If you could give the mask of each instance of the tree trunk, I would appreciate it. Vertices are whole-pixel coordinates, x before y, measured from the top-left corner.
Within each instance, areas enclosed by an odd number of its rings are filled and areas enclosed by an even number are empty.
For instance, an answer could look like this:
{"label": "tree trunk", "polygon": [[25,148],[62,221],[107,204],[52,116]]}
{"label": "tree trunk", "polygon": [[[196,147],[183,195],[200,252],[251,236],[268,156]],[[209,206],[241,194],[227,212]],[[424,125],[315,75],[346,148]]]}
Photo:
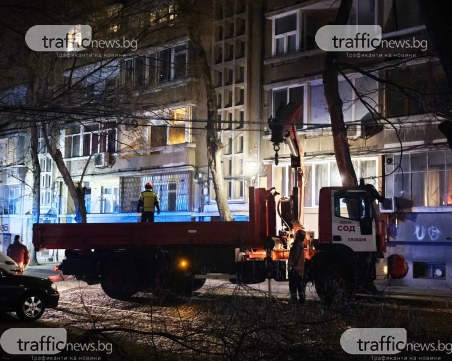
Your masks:
{"label": "tree trunk", "polygon": [[32,219],[33,223],[39,223],[40,219],[40,186],[41,188],[40,179],[41,171],[39,159],[38,138],[38,126],[36,122],[32,122],[30,130],[30,138],[31,136],[30,145],[30,153],[32,161],[33,182],[32,191]]}
{"label": "tree trunk", "polygon": [[207,115],[206,136],[208,163],[209,168],[211,172],[215,193],[215,198],[221,219],[225,221],[232,221],[233,219],[229,208],[221,159],[221,142],[218,136],[219,129],[217,119],[217,103],[215,89],[212,79],[207,54],[203,46],[202,35],[203,30],[199,27],[201,22],[196,15],[202,12],[203,2],[192,3],[188,6],[188,2],[180,1],[179,8],[183,13],[191,42],[196,59],[195,60],[197,67],[197,74],[203,79],[207,100]]}
{"label": "tree trunk", "polygon": [[[81,182],[76,185],[72,179],[71,175],[64,162],[64,160],[61,152],[50,139],[45,125],[43,125],[42,130],[45,139],[47,150],[50,155],[54,161],[68,189],[68,191],[74,203],[75,213],[75,221],[78,223],[87,223],[87,215],[85,202],[84,193]],[[53,136],[51,135],[51,136],[53,140]]]}
{"label": "tree trunk", "polygon": [[[32,161],[32,172],[33,176],[32,195],[32,224],[39,223],[40,221],[40,187],[41,171],[39,159],[38,154],[39,154],[38,143],[38,125],[35,121],[31,123],[30,134],[31,138],[30,143],[30,153]],[[30,264],[34,265],[38,264],[36,251],[34,247],[31,247],[31,259]]]}
{"label": "tree trunk", "polygon": [[[349,186],[353,187],[358,185],[356,174],[352,164],[349,146],[342,108],[343,103],[339,93],[338,80],[338,71],[336,66],[337,54],[328,51],[325,60],[325,66],[323,76],[324,92],[331,120],[335,156],[342,182],[343,187]],[[343,25],[347,23],[352,3],[352,0],[342,0],[336,18],[335,25]]]}

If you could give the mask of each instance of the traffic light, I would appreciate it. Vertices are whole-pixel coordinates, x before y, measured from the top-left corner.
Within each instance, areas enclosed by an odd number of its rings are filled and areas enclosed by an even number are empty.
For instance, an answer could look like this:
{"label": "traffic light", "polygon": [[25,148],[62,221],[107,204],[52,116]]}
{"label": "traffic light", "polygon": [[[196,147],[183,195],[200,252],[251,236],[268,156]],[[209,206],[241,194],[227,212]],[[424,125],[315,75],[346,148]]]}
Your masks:
{"label": "traffic light", "polygon": [[452,121],[443,121],[438,125],[438,129],[446,136],[448,143],[449,146],[452,150]]}

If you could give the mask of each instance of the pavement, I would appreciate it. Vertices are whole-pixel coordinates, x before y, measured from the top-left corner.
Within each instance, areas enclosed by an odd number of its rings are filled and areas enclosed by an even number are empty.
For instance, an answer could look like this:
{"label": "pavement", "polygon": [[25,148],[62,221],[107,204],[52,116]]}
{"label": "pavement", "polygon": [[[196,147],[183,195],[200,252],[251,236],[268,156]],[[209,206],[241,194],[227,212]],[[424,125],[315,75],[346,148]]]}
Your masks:
{"label": "pavement", "polygon": [[[380,297],[384,299],[413,300],[428,302],[442,303],[447,307],[452,307],[452,289],[448,288],[415,288],[404,286],[395,286],[390,284],[390,279],[375,281],[376,288],[382,292]],[[61,272],[54,269],[60,263],[47,263],[27,267],[24,274],[44,278],[48,278],[53,281],[58,283],[58,289],[61,291],[70,288],[76,287],[81,283],[72,276],[63,276]],[[254,289],[278,297],[289,297],[288,282],[278,282],[271,280],[266,282],[248,286]],[[208,279],[203,287],[205,292],[221,287],[229,288],[234,288],[235,285],[224,280],[212,279]],[[308,299],[319,299],[312,284],[308,284],[306,291],[306,295]]]}

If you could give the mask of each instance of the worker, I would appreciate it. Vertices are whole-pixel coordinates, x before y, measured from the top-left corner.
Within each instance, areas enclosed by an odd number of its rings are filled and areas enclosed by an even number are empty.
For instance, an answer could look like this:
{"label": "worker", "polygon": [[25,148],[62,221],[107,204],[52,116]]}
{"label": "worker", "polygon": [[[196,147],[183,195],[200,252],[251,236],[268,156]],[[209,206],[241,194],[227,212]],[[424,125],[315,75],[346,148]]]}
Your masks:
{"label": "worker", "polygon": [[[296,232],[294,241],[290,249],[288,262],[289,268],[289,284],[290,300],[292,304],[298,304],[303,305],[305,301],[305,290],[306,284],[304,278],[304,246],[306,234],[304,230],[301,229]],[[296,297],[298,292],[298,298]]]}
{"label": "worker", "polygon": [[21,243],[20,235],[16,235],[14,238],[14,243],[10,244],[7,250],[7,255],[15,261],[18,265],[20,269],[21,274],[23,274],[30,261],[30,255],[29,251],[26,246]]}
{"label": "worker", "polygon": [[153,186],[152,182],[145,183],[145,191],[142,192],[140,199],[138,203],[138,207],[137,211],[142,213],[141,218],[141,222],[154,222],[154,213],[156,209],[158,214],[160,214],[160,211],[158,195],[153,191]]}

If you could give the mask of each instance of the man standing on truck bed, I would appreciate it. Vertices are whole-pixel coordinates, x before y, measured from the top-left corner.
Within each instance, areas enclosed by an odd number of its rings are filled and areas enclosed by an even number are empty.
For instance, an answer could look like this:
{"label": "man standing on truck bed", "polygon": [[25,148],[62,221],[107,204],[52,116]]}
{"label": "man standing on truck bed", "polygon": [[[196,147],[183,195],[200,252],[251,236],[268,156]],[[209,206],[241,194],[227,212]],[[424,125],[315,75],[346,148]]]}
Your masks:
{"label": "man standing on truck bed", "polygon": [[137,211],[142,213],[141,218],[141,222],[154,222],[154,213],[156,209],[158,214],[160,214],[160,211],[158,195],[153,191],[153,183],[149,182],[145,184],[145,191],[142,192],[138,203],[138,207]]}

